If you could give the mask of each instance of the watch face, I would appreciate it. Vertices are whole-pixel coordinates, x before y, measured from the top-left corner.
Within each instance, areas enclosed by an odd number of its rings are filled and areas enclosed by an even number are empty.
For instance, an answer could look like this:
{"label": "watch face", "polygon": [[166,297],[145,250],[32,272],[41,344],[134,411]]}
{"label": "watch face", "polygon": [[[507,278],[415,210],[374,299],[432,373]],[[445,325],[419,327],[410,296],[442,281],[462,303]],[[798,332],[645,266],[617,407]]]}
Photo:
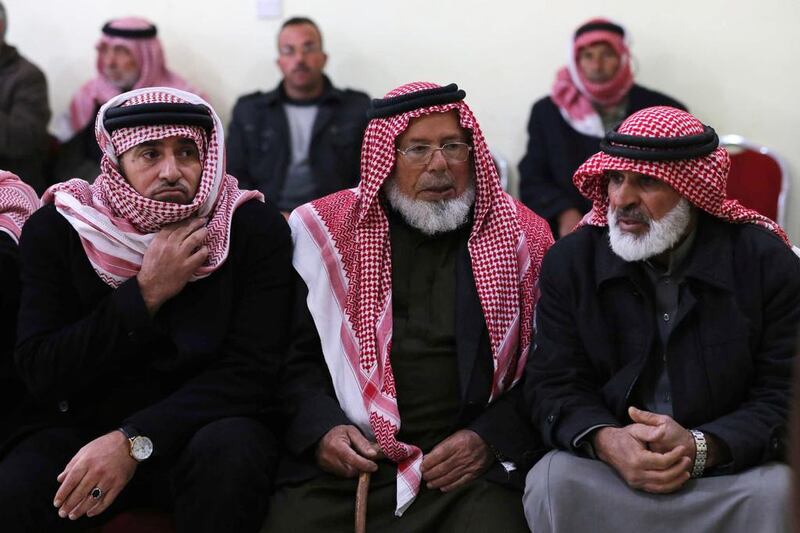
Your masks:
{"label": "watch face", "polygon": [[133,439],[131,446],[131,456],[138,461],[142,461],[150,457],[153,451],[153,443],[149,438],[142,436],[138,436]]}

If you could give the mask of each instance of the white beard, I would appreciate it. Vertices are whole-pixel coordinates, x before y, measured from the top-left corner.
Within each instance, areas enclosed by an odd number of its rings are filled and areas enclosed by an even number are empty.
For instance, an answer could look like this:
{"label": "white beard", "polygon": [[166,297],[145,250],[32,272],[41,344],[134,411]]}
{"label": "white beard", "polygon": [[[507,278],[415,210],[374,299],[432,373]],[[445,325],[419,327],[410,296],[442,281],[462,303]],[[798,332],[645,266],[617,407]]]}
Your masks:
{"label": "white beard", "polygon": [[673,208],[659,220],[648,220],[649,228],[645,234],[638,236],[621,230],[617,224],[617,213],[609,206],[607,214],[610,247],[614,253],[626,261],[631,262],[643,260],[656,256],[674,247],[683,237],[688,226],[691,221],[692,209],[691,205],[685,198],[681,198],[674,208]]}
{"label": "white beard", "polygon": [[428,201],[411,199],[400,190],[395,179],[390,177],[385,181],[384,190],[387,198],[392,208],[399,212],[403,218],[409,225],[430,236],[455,230],[467,222],[470,210],[475,200],[475,191],[473,183],[469,184],[467,188],[459,197],[445,200]]}

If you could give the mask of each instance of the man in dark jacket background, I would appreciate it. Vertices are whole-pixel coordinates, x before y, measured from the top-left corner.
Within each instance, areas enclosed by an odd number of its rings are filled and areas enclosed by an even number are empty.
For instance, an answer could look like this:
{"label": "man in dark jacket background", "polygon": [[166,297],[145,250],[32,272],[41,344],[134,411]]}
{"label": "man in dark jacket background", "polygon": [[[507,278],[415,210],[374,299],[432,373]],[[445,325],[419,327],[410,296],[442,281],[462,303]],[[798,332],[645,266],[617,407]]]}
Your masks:
{"label": "man in dark jacket background", "polygon": [[782,458],[796,334],[800,320],[800,264],[780,226],[724,196],[730,160],[713,130],[685,112],[669,107],[655,107],[636,112],[605,138],[601,150],[576,171],[575,185],[594,205],[583,226],[555,244],[544,260],[539,285],[542,291],[536,315],[537,349],[528,361],[525,397],[546,444],[564,451],[549,452],[528,474],[524,504],[529,524],[537,531],[640,531],[659,523],[660,531],[785,531],[789,475],[789,467],[774,462]]}
{"label": "man in dark jacket background", "polygon": [[536,102],[533,107],[528,126],[529,139],[526,154],[520,163],[520,199],[530,208],[548,221],[555,236],[562,236],[569,232],[589,209],[590,205],[578,192],[572,184],[572,175],[581,163],[598,150],[600,141],[606,131],[631,114],[646,107],[664,105],[685,109],[681,103],[663,94],[648,89],[634,83],[630,55],[625,39],[625,31],[621,26],[604,19],[592,19],[580,26],[575,32],[572,50],[568,65],[559,70],[550,95]]}
{"label": "man in dark jacket background", "polygon": [[259,190],[276,203],[286,215],[299,205],[342,189],[354,187],[359,181],[360,147],[367,120],[368,96],[361,92],[335,88],[322,72],[328,57],[323,50],[321,33],[313,21],[304,17],[295,17],[284,22],[278,37],[278,65],[284,77],[276,89],[267,93],[258,92],[241,97],[235,105],[229,131],[228,168],[238,178],[242,187]]}
{"label": "man in dark jacket background", "polygon": [[49,106],[46,80],[41,70],[20,55],[15,47],[8,45],[5,41],[7,26],[7,16],[4,6],[0,2],[0,169],[11,171],[36,189],[40,195],[46,186],[44,171],[48,144],[47,127],[51,114]]}

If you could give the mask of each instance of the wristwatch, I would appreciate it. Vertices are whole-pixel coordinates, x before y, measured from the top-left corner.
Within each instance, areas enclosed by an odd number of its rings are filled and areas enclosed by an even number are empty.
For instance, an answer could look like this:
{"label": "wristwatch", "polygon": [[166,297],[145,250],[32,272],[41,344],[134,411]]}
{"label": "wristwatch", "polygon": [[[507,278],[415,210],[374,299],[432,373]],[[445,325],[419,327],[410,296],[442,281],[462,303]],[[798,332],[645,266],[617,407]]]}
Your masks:
{"label": "wristwatch", "polygon": [[128,438],[130,444],[130,448],[129,452],[131,457],[135,459],[137,462],[141,462],[147,459],[152,455],[154,448],[152,441],[147,437],[140,434],[136,429],[129,425],[125,425],[117,429],[120,431]]}
{"label": "wristwatch", "polygon": [[692,478],[697,478],[702,477],[706,466],[708,449],[707,442],[705,435],[700,430],[691,429],[690,432],[694,438],[696,451],[694,464],[692,466],[690,474]]}

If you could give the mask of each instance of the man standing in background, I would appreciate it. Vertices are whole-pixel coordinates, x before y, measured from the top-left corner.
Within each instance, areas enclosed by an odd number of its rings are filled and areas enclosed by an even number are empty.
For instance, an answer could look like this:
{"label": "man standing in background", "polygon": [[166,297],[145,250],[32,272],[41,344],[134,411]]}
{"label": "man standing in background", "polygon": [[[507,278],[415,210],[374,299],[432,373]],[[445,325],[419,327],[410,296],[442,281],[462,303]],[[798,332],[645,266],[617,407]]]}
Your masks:
{"label": "man standing in background", "polygon": [[353,187],[359,182],[360,146],[367,120],[366,113],[370,98],[362,92],[334,87],[323,71],[328,56],[323,50],[321,33],[313,21],[304,17],[293,17],[284,22],[278,37],[278,65],[284,77],[276,89],[267,93],[258,92],[241,97],[235,105],[229,131],[228,167],[244,188],[257,189],[276,202],[280,210],[287,214],[299,205],[342,189]]}

